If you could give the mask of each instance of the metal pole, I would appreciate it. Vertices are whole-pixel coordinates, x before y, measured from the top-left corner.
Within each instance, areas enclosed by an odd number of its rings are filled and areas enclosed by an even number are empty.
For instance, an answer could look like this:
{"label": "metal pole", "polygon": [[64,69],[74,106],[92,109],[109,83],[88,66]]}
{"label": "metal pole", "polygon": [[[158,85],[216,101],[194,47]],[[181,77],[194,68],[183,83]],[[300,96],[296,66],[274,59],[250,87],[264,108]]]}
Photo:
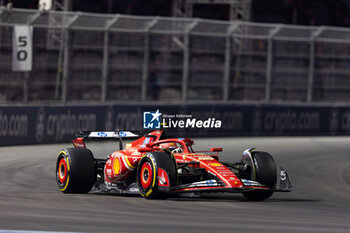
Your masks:
{"label": "metal pole", "polygon": [[[26,104],[28,103],[28,98],[29,92],[28,83],[30,75],[30,71],[26,72],[24,72],[23,77],[23,103]],[[42,13],[41,11],[37,11],[28,21],[28,25],[30,26],[35,23],[35,21],[39,18]]]}
{"label": "metal pole", "polygon": [[69,28],[66,28],[64,32],[64,40],[63,42],[64,46],[63,65],[63,69],[62,88],[62,94],[61,99],[62,103],[65,103],[67,99],[67,82],[69,73],[68,68],[69,70]]}
{"label": "metal pole", "polygon": [[28,86],[29,72],[24,72],[23,77],[24,77],[23,80],[23,103],[26,104],[28,103]]}
{"label": "metal pole", "polygon": [[314,75],[315,55],[315,41],[318,36],[323,32],[324,28],[322,27],[320,27],[312,36],[310,42],[310,48],[309,61],[308,80],[307,97],[307,101],[309,104],[312,100],[313,94]]}
{"label": "metal pole", "polygon": [[64,9],[62,10],[67,11],[71,11],[72,9],[72,0],[64,0]]}
{"label": "metal pole", "polygon": [[199,20],[200,19],[196,19],[191,23],[189,24],[185,30],[184,35],[184,49],[183,68],[182,88],[182,101],[186,103],[187,97],[188,85],[189,71],[190,53],[189,49],[190,51],[189,45],[190,47],[190,41],[189,35],[191,31],[197,24]]}
{"label": "metal pole", "polygon": [[107,85],[109,73],[109,37],[110,33],[109,32],[111,27],[116,23],[120,16],[118,15],[117,15],[111,20],[106,22],[106,24],[104,34],[104,38],[103,57],[103,67],[102,71],[101,90],[101,94],[100,101],[103,103],[105,103],[107,94]]}
{"label": "metal pole", "polygon": [[[2,38],[1,34],[2,30],[1,31],[2,26],[0,26],[0,45],[1,47],[1,42]],[[0,7],[0,18],[3,12],[3,7]],[[1,55],[0,53],[0,57],[1,59]]]}
{"label": "metal pole", "polygon": [[107,90],[107,85],[109,66],[109,32],[107,28],[104,33],[104,39],[103,58],[103,68],[102,73],[101,88],[101,92],[100,101],[103,103],[105,103],[106,99]]}
{"label": "metal pole", "polygon": [[185,17],[191,18],[193,14],[193,3],[189,3],[187,2],[189,1],[185,2]]}
{"label": "metal pole", "polygon": [[265,101],[268,102],[270,101],[271,95],[271,88],[272,72],[273,54],[273,44],[274,36],[280,31],[281,27],[280,25],[276,27],[276,28],[271,30],[268,41],[267,54],[267,62],[266,73],[265,92]]}
{"label": "metal pole", "polygon": [[142,101],[146,101],[147,95],[147,86],[149,74],[149,61],[150,57],[149,53],[150,49],[150,31],[154,25],[158,22],[158,17],[156,17],[156,18],[152,20],[146,28],[144,46],[144,56],[142,74],[141,94],[141,99]]}
{"label": "metal pole", "polygon": [[267,56],[267,63],[266,74],[265,91],[265,101],[268,102],[269,102],[271,95],[271,81],[272,63],[273,43],[273,39],[268,39]]}
{"label": "metal pole", "polygon": [[[62,70],[63,72],[62,65],[63,55],[62,51],[64,50],[64,44],[61,40],[60,45],[58,57],[57,71],[56,76],[55,93],[55,99],[58,99],[59,95],[59,89],[61,76]],[[62,31],[63,35],[63,39],[65,36],[65,30]],[[62,36],[61,37],[62,39]]]}
{"label": "metal pole", "polygon": [[230,86],[229,81],[230,81],[231,57],[231,49],[232,33],[238,28],[238,24],[232,24],[228,29],[226,36],[225,55],[224,73],[223,84],[223,100],[224,102],[228,101],[229,95]]}
{"label": "metal pole", "polygon": [[80,13],[79,12],[74,15],[74,16],[68,24],[65,29],[64,34],[64,42],[63,40],[64,48],[63,65],[63,69],[62,88],[62,94],[61,99],[62,103],[66,103],[67,99],[67,84],[69,73],[69,62],[70,42],[69,44],[70,38],[70,33],[69,31],[71,26],[79,17]]}
{"label": "metal pole", "polygon": [[307,97],[307,101],[309,104],[312,100],[313,91],[312,93],[313,86],[314,70],[315,52],[315,41],[313,37],[310,42],[309,59],[309,65],[308,80]]}

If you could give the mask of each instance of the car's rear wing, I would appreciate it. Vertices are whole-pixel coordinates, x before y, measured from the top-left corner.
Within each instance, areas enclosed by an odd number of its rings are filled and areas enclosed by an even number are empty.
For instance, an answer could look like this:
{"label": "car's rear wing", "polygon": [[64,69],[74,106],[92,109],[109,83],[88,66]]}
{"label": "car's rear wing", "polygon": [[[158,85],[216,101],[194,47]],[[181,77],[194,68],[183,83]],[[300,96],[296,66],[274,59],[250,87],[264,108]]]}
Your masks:
{"label": "car's rear wing", "polygon": [[[72,140],[73,143],[75,147],[86,147],[84,141],[89,140],[115,140],[119,141],[120,149],[121,151],[123,148],[123,142],[122,144],[123,139],[137,139],[144,136],[148,136],[147,134],[149,132],[137,131],[120,130],[116,130],[114,131],[81,131],[76,135],[76,139]],[[153,136],[154,135],[149,135],[149,136]]]}
{"label": "car's rear wing", "polygon": [[123,148],[123,142],[121,142],[125,139],[135,139],[135,140],[142,137],[158,137],[155,135],[149,133],[153,131],[154,130],[138,130],[140,131],[134,130],[136,131],[128,130],[122,130],[118,129],[114,131],[106,131],[102,130],[92,131],[81,131],[77,134],[75,139],[72,140],[74,147],[81,147],[86,148],[85,142],[88,141],[108,140],[119,141],[119,146],[121,151]]}
{"label": "car's rear wing", "polygon": [[138,138],[144,136],[141,132],[137,131],[121,131],[118,130],[114,131],[80,131],[78,135],[75,136],[80,137],[94,139],[112,139],[131,138]]}

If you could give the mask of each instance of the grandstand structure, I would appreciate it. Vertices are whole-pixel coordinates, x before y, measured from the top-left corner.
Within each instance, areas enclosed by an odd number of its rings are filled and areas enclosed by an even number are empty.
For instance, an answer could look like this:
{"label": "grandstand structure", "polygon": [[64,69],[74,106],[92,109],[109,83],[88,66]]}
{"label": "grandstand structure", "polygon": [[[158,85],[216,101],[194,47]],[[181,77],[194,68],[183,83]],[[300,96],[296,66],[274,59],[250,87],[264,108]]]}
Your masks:
{"label": "grandstand structure", "polygon": [[248,21],[250,20],[251,8],[251,0],[173,0],[173,6],[172,8],[174,17],[193,17],[193,6],[196,5],[206,4],[207,5],[226,5],[229,10],[229,20],[239,20]]}
{"label": "grandstand structure", "polygon": [[[350,30],[346,28],[298,26],[256,23],[241,21],[221,21],[187,18],[147,17],[73,12],[13,9],[0,8],[0,104],[40,103],[47,102],[60,104],[73,103],[148,102],[180,102],[187,103],[200,102],[207,103],[211,102],[226,103],[234,102],[273,103],[318,103],[347,102],[350,98]],[[25,73],[12,71],[12,39],[14,25],[24,25],[34,26],[33,45],[33,70]]]}

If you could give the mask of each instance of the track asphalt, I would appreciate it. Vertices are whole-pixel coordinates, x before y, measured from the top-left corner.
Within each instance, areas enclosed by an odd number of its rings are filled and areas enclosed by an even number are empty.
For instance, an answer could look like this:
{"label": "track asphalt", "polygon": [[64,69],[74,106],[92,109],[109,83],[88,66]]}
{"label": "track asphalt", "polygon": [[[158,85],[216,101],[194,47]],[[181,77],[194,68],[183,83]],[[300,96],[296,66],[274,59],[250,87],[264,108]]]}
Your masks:
{"label": "track asphalt", "polygon": [[[219,160],[226,161],[238,161],[244,149],[252,147],[271,153],[278,164],[285,168],[291,179],[294,189],[292,193],[276,193],[269,199],[263,202],[249,202],[240,194],[209,194],[193,198],[172,198],[165,200],[149,200],[134,196],[122,196],[115,194],[62,194],[57,187],[55,177],[55,161],[60,149],[72,146],[68,144],[0,147],[0,229],[16,230],[85,232],[202,232],[246,232],[318,232],[349,232],[350,226],[350,137],[248,137],[246,138],[208,138],[195,140],[196,148],[205,150],[208,146],[225,148]],[[98,157],[105,157],[105,152],[95,150]],[[111,146],[102,148],[112,150]]]}

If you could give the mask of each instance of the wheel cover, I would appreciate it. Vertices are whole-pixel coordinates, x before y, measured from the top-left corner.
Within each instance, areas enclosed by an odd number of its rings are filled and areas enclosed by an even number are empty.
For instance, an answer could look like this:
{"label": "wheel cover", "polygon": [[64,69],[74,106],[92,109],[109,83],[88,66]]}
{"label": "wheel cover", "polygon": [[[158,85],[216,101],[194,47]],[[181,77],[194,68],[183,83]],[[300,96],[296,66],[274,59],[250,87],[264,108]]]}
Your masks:
{"label": "wheel cover", "polygon": [[153,174],[152,168],[150,163],[148,162],[146,162],[142,165],[140,175],[141,186],[146,190],[150,188],[152,182]]}
{"label": "wheel cover", "polygon": [[57,170],[59,180],[62,184],[66,181],[67,177],[67,166],[66,161],[63,157],[60,161],[59,165],[58,166],[58,172]]}

